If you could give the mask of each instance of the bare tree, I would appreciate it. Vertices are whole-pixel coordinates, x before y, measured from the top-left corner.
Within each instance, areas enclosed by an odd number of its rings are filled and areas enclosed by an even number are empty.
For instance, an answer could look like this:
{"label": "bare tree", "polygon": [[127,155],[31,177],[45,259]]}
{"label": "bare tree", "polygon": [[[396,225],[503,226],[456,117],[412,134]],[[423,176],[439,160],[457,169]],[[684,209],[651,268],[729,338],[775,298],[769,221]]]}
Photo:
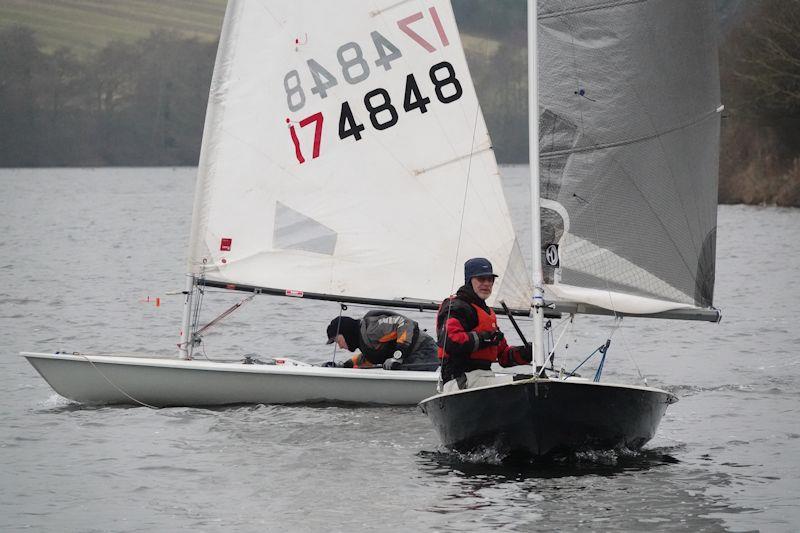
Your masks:
{"label": "bare tree", "polygon": [[738,111],[749,115],[762,114],[783,117],[800,117],[800,20],[800,0],[762,0],[746,23],[729,38],[731,75],[735,88],[732,95]]}

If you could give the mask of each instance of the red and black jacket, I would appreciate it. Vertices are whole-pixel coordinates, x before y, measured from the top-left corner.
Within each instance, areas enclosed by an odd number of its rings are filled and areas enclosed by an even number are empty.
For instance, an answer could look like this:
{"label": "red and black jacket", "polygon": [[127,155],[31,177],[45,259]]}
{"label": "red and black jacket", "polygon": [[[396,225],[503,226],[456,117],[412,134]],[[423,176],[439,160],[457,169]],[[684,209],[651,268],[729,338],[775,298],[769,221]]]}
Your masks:
{"label": "red and black jacket", "polygon": [[442,361],[442,381],[446,382],[466,372],[478,369],[490,369],[493,362],[497,362],[504,367],[526,364],[522,351],[516,347],[509,347],[504,338],[498,345],[481,348],[478,333],[498,329],[495,313],[485,303],[469,286],[465,285],[458,289],[456,295],[444,300],[439,309],[436,322],[438,351],[439,357]]}

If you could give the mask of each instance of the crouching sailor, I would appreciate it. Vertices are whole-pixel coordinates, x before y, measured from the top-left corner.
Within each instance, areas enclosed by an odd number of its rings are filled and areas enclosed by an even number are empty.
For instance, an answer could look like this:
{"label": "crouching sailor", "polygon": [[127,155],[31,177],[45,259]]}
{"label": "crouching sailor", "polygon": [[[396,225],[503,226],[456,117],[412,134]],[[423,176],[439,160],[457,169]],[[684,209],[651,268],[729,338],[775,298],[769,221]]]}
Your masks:
{"label": "crouching sailor", "polygon": [[361,368],[379,365],[388,370],[408,370],[435,371],[439,366],[436,341],[421,329],[417,322],[402,315],[390,311],[376,310],[368,312],[360,321],[343,315],[333,319],[327,328],[328,344],[336,342],[339,347],[353,352],[361,350],[349,359],[334,365],[346,368]]}
{"label": "crouching sailor", "polygon": [[504,367],[529,364],[532,358],[531,345],[510,347],[498,327],[494,311],[485,304],[492,292],[495,279],[491,263],[486,258],[472,258],[465,262],[465,285],[458,289],[457,293],[443,301],[437,314],[438,355],[442,363],[440,392],[451,392],[456,390],[511,381],[512,375],[495,376],[491,368],[492,363],[497,362]]}

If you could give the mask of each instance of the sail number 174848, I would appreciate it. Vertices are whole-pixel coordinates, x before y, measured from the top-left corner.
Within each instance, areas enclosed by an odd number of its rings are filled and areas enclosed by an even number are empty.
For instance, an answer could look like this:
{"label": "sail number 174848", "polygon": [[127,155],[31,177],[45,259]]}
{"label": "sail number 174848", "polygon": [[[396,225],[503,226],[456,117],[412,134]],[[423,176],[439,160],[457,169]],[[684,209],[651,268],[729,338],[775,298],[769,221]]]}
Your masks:
{"label": "sail number 174848", "polygon": [[[399,123],[400,115],[389,91],[381,87],[368,91],[363,97],[363,107],[367,111],[371,125],[377,131],[385,130]],[[445,60],[432,66],[428,72],[437,100],[446,104],[458,100],[463,95],[463,89],[452,64]],[[359,45],[353,41],[339,47],[337,51],[342,76],[347,83],[353,85],[366,80],[370,74],[370,68]],[[306,161],[295,127],[315,126],[311,159],[319,157],[321,148],[322,130],[325,119],[322,112],[316,112],[296,122],[286,119],[296,158],[301,165]],[[413,73],[406,76],[402,98],[402,110],[407,113],[418,111],[426,114],[432,98],[425,95]],[[327,98],[329,90],[338,85],[338,79],[314,59],[308,59],[306,63],[314,83],[309,92],[322,99]],[[361,140],[365,125],[357,121],[349,101],[344,101],[340,107],[338,123],[338,136],[342,141],[351,137],[356,141]],[[378,57],[374,64],[388,71],[392,68],[392,62],[402,57],[402,51],[379,32],[373,31],[371,36]],[[297,112],[305,106],[307,99],[297,70],[291,70],[284,78],[287,105],[290,111]],[[421,11],[397,21],[398,27],[418,45],[430,53],[435,52],[440,43],[431,43],[412,29],[411,25],[426,18]],[[428,11],[443,48],[450,44],[435,8],[431,7]]]}

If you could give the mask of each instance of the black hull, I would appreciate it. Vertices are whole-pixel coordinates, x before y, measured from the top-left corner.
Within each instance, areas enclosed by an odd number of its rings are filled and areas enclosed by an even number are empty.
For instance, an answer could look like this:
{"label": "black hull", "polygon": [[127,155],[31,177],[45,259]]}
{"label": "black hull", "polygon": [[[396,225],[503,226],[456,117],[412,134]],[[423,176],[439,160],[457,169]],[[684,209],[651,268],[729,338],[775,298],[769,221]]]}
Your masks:
{"label": "black hull", "polygon": [[540,456],[586,450],[600,450],[624,447],[636,451],[653,437],[668,405],[677,401],[675,396],[659,389],[618,385],[610,385],[581,381],[537,380],[529,379],[506,384],[436,395],[421,402],[419,407],[431,419],[444,446],[462,452],[468,452],[484,447],[492,447],[504,453]]}

